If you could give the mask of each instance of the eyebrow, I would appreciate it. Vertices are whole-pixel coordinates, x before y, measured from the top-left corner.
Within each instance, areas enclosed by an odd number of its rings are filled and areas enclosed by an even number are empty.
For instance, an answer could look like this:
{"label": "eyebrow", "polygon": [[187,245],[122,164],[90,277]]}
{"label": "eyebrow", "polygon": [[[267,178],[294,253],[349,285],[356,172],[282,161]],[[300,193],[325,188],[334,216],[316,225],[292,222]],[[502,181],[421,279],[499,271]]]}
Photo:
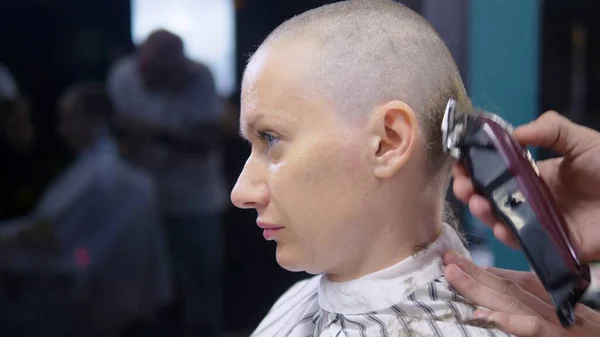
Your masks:
{"label": "eyebrow", "polygon": [[248,139],[247,135],[249,130],[250,131],[251,131],[255,129],[257,123],[265,117],[265,115],[263,114],[258,114],[258,115],[252,118],[249,122],[245,124],[245,128],[242,123],[240,123],[239,130],[239,136],[244,139]]}

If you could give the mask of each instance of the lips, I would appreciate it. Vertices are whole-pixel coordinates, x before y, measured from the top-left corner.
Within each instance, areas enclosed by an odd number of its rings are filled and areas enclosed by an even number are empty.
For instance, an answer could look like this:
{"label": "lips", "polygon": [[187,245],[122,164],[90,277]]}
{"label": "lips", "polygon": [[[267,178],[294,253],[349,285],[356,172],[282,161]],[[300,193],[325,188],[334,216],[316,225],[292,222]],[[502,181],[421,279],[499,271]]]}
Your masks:
{"label": "lips", "polygon": [[262,228],[260,229],[271,230],[276,230],[284,228],[283,226],[278,225],[265,222],[258,220],[257,223],[258,227]]}
{"label": "lips", "polygon": [[282,228],[277,228],[279,229],[264,229],[263,232],[263,237],[267,240],[274,240],[275,238],[275,237]]}
{"label": "lips", "polygon": [[276,235],[280,230],[284,228],[285,227],[257,220],[257,226],[263,229],[263,237],[267,240],[274,240]]}

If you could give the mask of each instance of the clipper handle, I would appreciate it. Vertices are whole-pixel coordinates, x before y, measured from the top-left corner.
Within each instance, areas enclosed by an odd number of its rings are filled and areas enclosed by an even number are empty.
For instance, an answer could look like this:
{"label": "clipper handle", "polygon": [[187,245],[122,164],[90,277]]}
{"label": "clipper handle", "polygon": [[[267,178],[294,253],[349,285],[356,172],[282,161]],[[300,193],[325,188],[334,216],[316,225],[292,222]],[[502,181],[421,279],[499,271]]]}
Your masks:
{"label": "clipper handle", "polygon": [[556,309],[557,315],[562,325],[568,327],[575,322],[574,307],[588,287],[590,281],[588,265],[580,266],[576,253],[568,240],[563,218],[545,184],[535,172],[532,166],[527,164],[523,149],[513,140],[511,135],[492,121],[485,118],[481,118],[468,126],[459,143],[460,153],[459,160],[469,173],[475,189],[490,202],[494,215],[508,225],[520,243],[533,269],[550,295]]}

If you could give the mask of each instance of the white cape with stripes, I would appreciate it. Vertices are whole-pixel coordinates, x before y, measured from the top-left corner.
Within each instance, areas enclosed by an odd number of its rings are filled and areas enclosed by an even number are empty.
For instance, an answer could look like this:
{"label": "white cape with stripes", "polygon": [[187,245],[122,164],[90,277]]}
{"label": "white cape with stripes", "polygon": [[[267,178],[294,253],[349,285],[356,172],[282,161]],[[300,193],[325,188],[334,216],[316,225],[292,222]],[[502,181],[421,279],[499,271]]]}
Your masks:
{"label": "white cape with stripes", "polygon": [[457,294],[453,290],[443,277],[443,264],[441,255],[450,248],[468,257],[468,252],[453,228],[445,224],[441,236],[425,250],[391,267],[349,282],[331,282],[322,274],[295,284],[277,301],[264,319],[251,336],[256,337],[411,337],[433,336],[456,337],[482,336],[493,337],[505,337],[510,335],[476,323],[472,318],[476,307]]}

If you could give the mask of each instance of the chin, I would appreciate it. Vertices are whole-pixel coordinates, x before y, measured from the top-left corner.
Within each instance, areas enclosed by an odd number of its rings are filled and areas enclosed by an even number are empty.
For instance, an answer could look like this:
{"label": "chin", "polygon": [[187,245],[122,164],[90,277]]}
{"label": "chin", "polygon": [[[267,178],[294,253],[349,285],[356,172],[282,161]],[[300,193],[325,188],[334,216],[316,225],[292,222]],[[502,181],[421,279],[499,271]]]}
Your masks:
{"label": "chin", "polygon": [[306,257],[306,254],[300,250],[288,246],[282,245],[278,242],[276,252],[276,258],[277,262],[282,268],[292,272],[304,272],[315,275],[323,272],[314,267]]}
{"label": "chin", "polygon": [[276,254],[276,259],[278,264],[283,268],[289,271],[295,272],[299,272],[304,271],[302,257],[301,259],[302,254],[299,254],[290,247],[286,247],[279,243],[277,243]]}

